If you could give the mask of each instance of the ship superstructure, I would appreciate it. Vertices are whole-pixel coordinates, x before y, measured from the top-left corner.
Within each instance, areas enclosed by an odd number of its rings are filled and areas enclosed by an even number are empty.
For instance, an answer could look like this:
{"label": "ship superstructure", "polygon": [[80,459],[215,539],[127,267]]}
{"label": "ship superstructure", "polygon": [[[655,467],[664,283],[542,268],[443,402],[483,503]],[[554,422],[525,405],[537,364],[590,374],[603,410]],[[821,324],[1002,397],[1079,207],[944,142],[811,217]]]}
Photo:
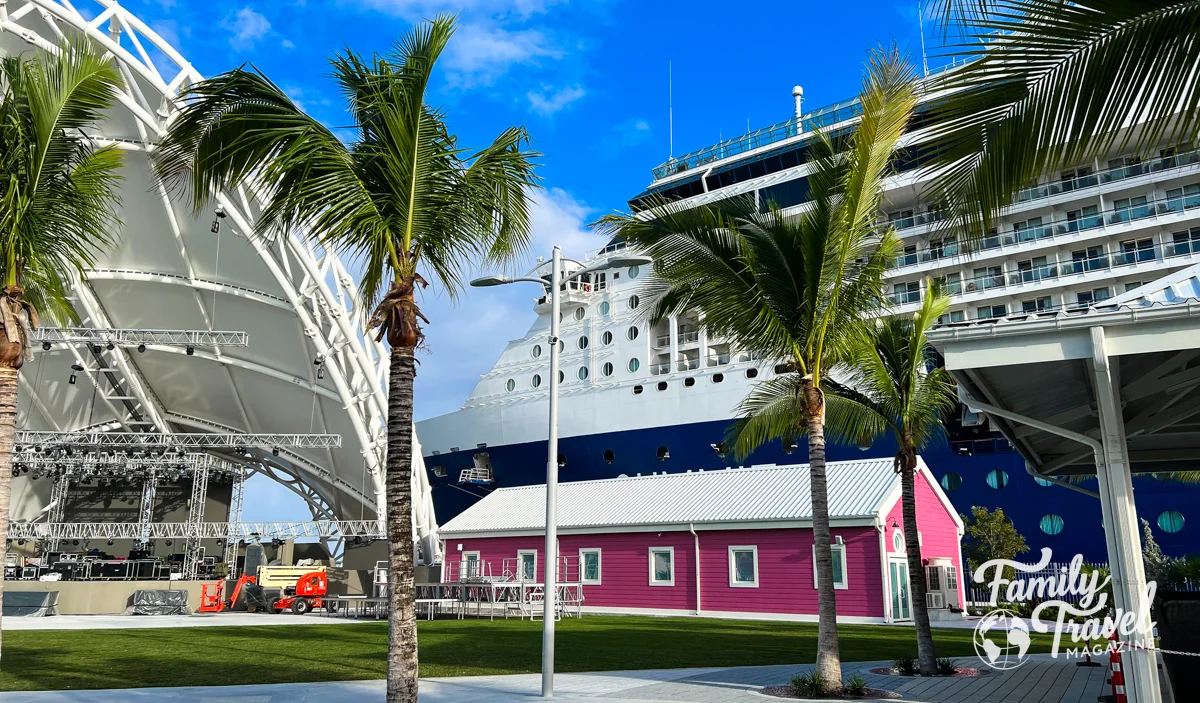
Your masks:
{"label": "ship superstructure", "polygon": [[[1024,314],[1067,315],[1200,261],[1200,150],[1168,144],[1147,154],[1120,153],[1047,176],[1023,191],[1001,215],[994,230],[968,257],[945,231],[937,204],[922,202],[920,131],[930,114],[922,107],[885,187],[885,214],[879,225],[895,228],[905,248],[887,274],[888,292],[898,314],[914,311],[934,277],[954,296],[945,323]],[[752,386],[777,372],[771,363],[705,334],[694,312],[651,323],[645,313],[644,270],[635,267],[602,270],[580,279],[563,292],[561,330],[560,481],[737,467],[723,439],[737,407]],[[511,341],[459,411],[418,423],[440,520],[447,520],[495,487],[544,482],[547,427],[549,300],[543,296],[533,303],[539,317],[521,338]],[[852,100],[800,114],[801,91],[797,87],[795,116],[785,122],[672,159],[653,169],[653,184],[629,202],[635,212],[663,199],[696,205],[737,197],[750,198],[763,213],[772,205],[798,213],[807,199],[808,151],[817,130],[852,130],[861,108]],[[1103,541],[1094,538],[1101,510],[1092,498],[1033,478],[1007,442],[990,433],[985,420],[967,409],[950,424],[952,444],[925,452],[926,461],[962,513],[974,506],[1003,507],[1033,547],[1046,545],[1103,560]],[[1139,477],[1139,510],[1162,528],[1156,536],[1168,551],[1187,552],[1193,543],[1184,527],[1198,489]],[[801,438],[768,444],[755,452],[744,464],[805,461],[806,447]],[[884,441],[874,447],[833,447],[832,459],[894,452]],[[624,244],[616,242],[568,269],[601,262]],[[549,277],[549,264],[540,264],[534,275]]]}

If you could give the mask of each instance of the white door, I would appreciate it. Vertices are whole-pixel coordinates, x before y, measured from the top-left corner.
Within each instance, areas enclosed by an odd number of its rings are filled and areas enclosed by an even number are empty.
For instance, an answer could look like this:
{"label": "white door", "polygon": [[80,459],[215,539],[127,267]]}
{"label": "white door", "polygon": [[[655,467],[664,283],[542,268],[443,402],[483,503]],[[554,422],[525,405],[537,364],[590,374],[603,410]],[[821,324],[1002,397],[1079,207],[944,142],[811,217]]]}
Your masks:
{"label": "white door", "polygon": [[908,565],[906,560],[894,560],[889,560],[890,582],[892,598],[892,611],[893,619],[897,621],[911,620],[910,589],[908,575]]}

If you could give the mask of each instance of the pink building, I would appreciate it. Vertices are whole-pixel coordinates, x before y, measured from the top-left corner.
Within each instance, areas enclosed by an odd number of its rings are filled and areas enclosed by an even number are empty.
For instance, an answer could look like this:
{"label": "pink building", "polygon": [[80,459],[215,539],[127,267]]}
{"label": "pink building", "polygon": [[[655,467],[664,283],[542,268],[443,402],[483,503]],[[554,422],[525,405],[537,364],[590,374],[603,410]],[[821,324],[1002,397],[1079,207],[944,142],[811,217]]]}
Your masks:
{"label": "pink building", "polygon": [[[559,578],[582,581],[586,612],[801,620],[815,620],[817,611],[808,464],[787,466],[765,466],[561,483],[559,487]],[[839,619],[845,622],[891,622],[912,619],[902,526],[901,485],[890,458],[828,463],[829,496]],[[544,564],[545,486],[500,488],[442,527],[448,581],[465,574],[486,578],[542,581]],[[917,479],[917,504],[921,551],[932,593],[928,603],[950,617],[950,608],[964,602],[961,550],[963,523],[922,460]]]}

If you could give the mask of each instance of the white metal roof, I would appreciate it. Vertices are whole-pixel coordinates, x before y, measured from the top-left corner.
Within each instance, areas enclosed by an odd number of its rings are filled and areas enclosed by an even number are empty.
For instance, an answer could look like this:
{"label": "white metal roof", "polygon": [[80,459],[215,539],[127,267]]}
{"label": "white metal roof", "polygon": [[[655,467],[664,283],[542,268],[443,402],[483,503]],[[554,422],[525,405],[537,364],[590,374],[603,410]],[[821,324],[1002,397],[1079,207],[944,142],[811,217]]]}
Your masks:
{"label": "white metal roof", "polygon": [[1172,304],[1188,300],[1200,300],[1200,264],[1181,270],[1138,287],[1108,301],[1112,304],[1133,307],[1144,307],[1156,304]]}
{"label": "white metal roof", "polygon": [[[763,522],[804,522],[812,519],[808,464],[781,466],[776,465],[561,483],[558,490],[558,523],[560,530],[668,525]],[[830,462],[827,466],[831,520],[872,519],[883,516],[899,496],[900,483],[891,458]],[[545,485],[500,488],[439,528],[443,537],[483,533],[543,531],[545,522]],[[928,472],[922,460],[921,470]]]}

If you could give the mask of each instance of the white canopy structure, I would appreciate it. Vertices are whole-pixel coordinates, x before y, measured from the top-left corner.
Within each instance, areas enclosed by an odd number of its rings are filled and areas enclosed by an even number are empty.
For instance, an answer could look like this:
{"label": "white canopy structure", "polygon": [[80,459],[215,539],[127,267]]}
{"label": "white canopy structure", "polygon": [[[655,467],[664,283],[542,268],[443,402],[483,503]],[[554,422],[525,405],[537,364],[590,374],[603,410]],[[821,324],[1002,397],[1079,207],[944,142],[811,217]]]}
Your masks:
{"label": "white canopy structure", "polygon": [[[143,347],[55,343],[22,369],[19,429],[62,431],[89,429],[118,432],[303,433],[341,435],[340,448],[251,449],[231,457],[289,487],[307,503],[315,520],[383,520],[387,358],[385,347],[366,336],[354,278],[332,252],[317,250],[296,235],[268,242],[246,238],[259,207],[252,192],[223,193],[214,204],[224,209],[220,218],[213,209],[198,218],[153,180],[149,156],[171,116],[175,96],[202,76],[171,46],[117,1],[101,0],[79,12],[69,0],[0,0],[0,55],[53,50],[67,35],[83,35],[111,53],[127,83],[117,106],[93,138],[98,144],[117,144],[124,152],[120,247],[102,256],[74,290],[74,304],[86,328],[246,331],[248,346],[189,346],[150,343]],[[414,453],[414,521],[427,558],[436,554],[436,527],[428,483],[418,448]],[[13,519],[35,516],[47,499],[19,480],[14,487]],[[74,364],[79,381],[70,383]]]}

